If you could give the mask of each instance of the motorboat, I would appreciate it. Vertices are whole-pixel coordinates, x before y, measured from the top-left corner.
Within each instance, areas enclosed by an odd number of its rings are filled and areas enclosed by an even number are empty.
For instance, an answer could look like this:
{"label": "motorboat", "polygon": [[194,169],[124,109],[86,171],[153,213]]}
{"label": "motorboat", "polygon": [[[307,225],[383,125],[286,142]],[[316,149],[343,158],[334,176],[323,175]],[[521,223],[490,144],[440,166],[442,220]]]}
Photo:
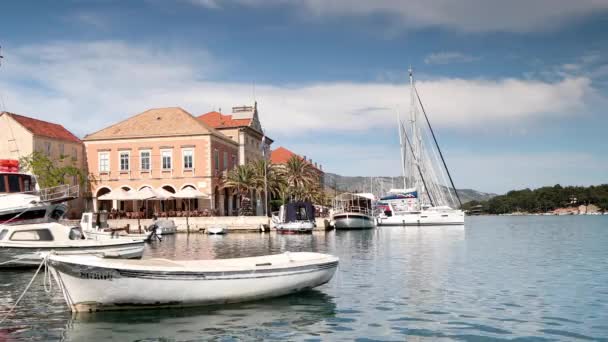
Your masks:
{"label": "motorboat", "polygon": [[59,253],[82,256],[84,254],[95,254],[113,258],[141,258],[144,248],[144,241],[140,239],[133,239],[121,238],[117,239],[95,240],[87,239],[80,227],[68,226],[53,222],[46,223],[15,225],[0,225],[0,267],[31,267],[38,266],[41,262],[41,252],[55,251]]}
{"label": "motorboat", "polygon": [[311,202],[291,202],[284,205],[282,205],[277,215],[273,215],[272,220],[278,233],[312,233],[312,232],[316,226],[315,217],[315,209]]}
{"label": "motorboat", "polygon": [[227,229],[225,227],[219,226],[215,226],[207,228],[206,232],[210,235],[222,235],[227,233]]}
{"label": "motorboat", "polygon": [[47,256],[51,273],[58,284],[68,305],[72,312],[90,312],[108,310],[196,306],[242,302],[282,296],[314,288],[329,282],[337,269],[339,258],[325,254],[304,252],[292,253],[287,252],[283,254],[231,259],[178,261],[162,259],[125,260],[109,259],[92,256],[81,256],[77,257],[53,254]]}
{"label": "motorboat", "polygon": [[374,216],[373,202],[375,198],[373,194],[369,193],[344,193],[337,196],[333,201],[333,207],[331,213],[330,225],[337,229],[368,229],[376,227],[376,220]]}
{"label": "motorboat", "polygon": [[[413,72],[410,67],[409,72],[411,98],[410,117],[406,120],[398,119],[398,129],[401,146],[401,162],[403,178],[403,189],[391,189],[388,194],[382,196],[375,206],[378,208],[377,221],[378,226],[393,225],[405,226],[412,225],[427,225],[431,226],[446,225],[464,225],[464,212],[456,207],[463,207],[459,196],[428,117],[414,83]],[[423,124],[418,123],[423,120]]]}
{"label": "motorboat", "polygon": [[88,239],[106,239],[121,238],[142,239],[148,241],[150,240],[154,231],[145,228],[142,233],[132,233],[124,229],[110,228],[107,222],[107,213],[102,212],[100,213],[84,212],[81,218],[80,227]]}
{"label": "motorboat", "polygon": [[[56,187],[48,188],[40,190],[37,184],[34,176],[26,173],[12,172],[0,172],[0,224],[18,224],[47,222],[59,220],[66,212],[68,208],[65,202],[78,197],[78,186],[63,185]],[[15,170],[12,168],[2,168],[5,170]]]}
{"label": "motorboat", "polygon": [[78,197],[79,190],[78,186],[63,185],[55,187],[40,189],[35,177],[31,174],[19,172],[19,161],[7,159],[0,159],[0,224],[18,224],[47,222],[59,220],[64,215],[67,210],[65,202]]}

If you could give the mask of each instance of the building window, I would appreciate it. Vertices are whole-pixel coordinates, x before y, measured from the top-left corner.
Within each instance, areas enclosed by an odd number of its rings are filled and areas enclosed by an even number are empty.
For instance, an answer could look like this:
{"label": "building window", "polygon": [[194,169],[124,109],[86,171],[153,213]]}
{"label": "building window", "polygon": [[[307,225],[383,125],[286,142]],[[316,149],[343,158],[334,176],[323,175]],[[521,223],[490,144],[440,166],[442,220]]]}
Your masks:
{"label": "building window", "polygon": [[45,152],[47,156],[50,156],[51,154],[51,143],[49,142],[44,142],[45,146]]}
{"label": "building window", "polygon": [[130,152],[126,151],[121,151],[123,152],[119,152],[120,170],[121,171],[129,171],[130,169]]}
{"label": "building window", "polygon": [[74,161],[78,161],[78,152],[77,148],[73,147],[72,150],[73,159]]}
{"label": "building window", "polygon": [[235,155],[232,155],[232,168],[235,168],[237,165],[237,160]]}
{"label": "building window", "polygon": [[99,158],[99,172],[102,173],[109,172],[110,170],[109,157],[109,152],[100,152],[98,156]]}
{"label": "building window", "polygon": [[223,155],[223,169],[226,170],[229,168],[228,161],[228,152],[224,152]]}
{"label": "building window", "polygon": [[151,152],[146,150],[147,151],[140,151],[140,170],[145,171],[149,171],[151,168]]}
{"label": "building window", "polygon": [[65,145],[62,143],[59,144],[59,149],[60,157],[63,157],[65,154]]}
{"label": "building window", "polygon": [[214,156],[213,154],[214,160],[214,164],[216,172],[216,174],[219,170],[219,152],[216,148],[216,150],[214,150]]}
{"label": "building window", "polygon": [[170,150],[162,150],[161,153],[162,169],[165,170],[171,170],[172,168],[172,151]]}
{"label": "building window", "polygon": [[186,170],[192,170],[193,168],[193,150],[191,149],[185,149],[187,150],[182,150],[183,162],[183,169]]}

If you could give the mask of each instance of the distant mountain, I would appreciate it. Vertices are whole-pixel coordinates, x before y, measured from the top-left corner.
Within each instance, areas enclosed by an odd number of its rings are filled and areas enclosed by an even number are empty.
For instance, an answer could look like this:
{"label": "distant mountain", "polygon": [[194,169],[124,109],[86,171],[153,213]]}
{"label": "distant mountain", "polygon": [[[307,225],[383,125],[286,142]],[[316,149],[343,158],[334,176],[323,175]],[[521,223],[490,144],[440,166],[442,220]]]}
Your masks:
{"label": "distant mountain", "polygon": [[[386,193],[391,188],[403,188],[400,184],[402,181],[402,177],[379,177],[343,176],[331,173],[325,173],[325,184],[328,191],[345,192],[369,192],[373,190],[373,193],[377,195]],[[472,189],[458,189],[458,193],[463,203],[475,200],[478,201],[485,201],[497,196],[497,194],[480,192]]]}

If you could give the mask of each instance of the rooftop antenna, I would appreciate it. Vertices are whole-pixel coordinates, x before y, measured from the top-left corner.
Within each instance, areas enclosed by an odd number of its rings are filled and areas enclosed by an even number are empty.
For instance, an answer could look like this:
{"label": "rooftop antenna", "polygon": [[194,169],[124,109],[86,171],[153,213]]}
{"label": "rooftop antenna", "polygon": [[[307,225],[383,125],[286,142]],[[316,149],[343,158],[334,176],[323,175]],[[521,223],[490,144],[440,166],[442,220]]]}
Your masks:
{"label": "rooftop antenna", "polygon": [[256,83],[254,79],[252,87],[253,97],[254,102],[257,102],[256,95]]}

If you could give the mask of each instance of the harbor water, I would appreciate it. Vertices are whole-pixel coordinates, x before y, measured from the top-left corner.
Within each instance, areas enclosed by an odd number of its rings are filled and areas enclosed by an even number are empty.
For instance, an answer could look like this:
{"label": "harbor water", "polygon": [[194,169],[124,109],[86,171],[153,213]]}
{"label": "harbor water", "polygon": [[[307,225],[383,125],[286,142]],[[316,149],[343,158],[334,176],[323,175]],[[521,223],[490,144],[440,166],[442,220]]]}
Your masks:
{"label": "harbor water", "polygon": [[[12,316],[0,326],[0,341],[197,341],[202,340],[235,341],[241,340],[348,341],[458,340],[467,341],[541,341],[608,340],[608,216],[588,216],[548,217],[529,216],[525,217],[466,217],[466,227],[382,227],[374,230],[317,232],[311,235],[239,234],[212,236],[197,234],[179,234],[147,246],[144,258],[157,257],[172,259],[203,259],[253,256],[290,251],[315,251],[340,256],[340,267],[331,282],[314,290],[276,299],[233,305],[183,309],[127,311],[71,315],[55,285],[49,295],[44,290],[42,275],[38,277]],[[32,277],[33,271],[2,271],[0,275],[0,317],[14,303]]]}

